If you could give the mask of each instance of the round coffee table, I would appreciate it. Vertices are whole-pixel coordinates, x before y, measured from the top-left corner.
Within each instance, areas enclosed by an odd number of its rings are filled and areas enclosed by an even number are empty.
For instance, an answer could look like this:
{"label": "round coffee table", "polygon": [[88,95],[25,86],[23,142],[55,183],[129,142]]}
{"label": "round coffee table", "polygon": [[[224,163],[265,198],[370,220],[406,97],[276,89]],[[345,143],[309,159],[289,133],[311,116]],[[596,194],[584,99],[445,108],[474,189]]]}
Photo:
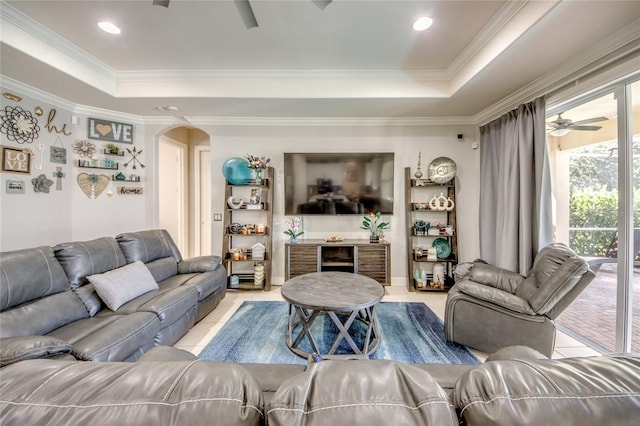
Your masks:
{"label": "round coffee table", "polygon": [[[344,338],[354,354],[367,356],[375,350],[379,342],[375,306],[384,297],[384,288],[380,283],[366,276],[344,272],[317,272],[294,277],[283,284],[281,291],[283,297],[289,304],[288,328],[286,334],[286,343],[290,350],[300,357],[308,357],[310,353],[298,347],[303,339],[307,337],[313,352],[323,355],[333,355]],[[327,314],[338,329],[338,334],[330,349],[325,353],[321,353],[311,330],[314,320]],[[366,325],[366,332],[362,347],[358,346],[349,332],[354,321],[358,321]]]}

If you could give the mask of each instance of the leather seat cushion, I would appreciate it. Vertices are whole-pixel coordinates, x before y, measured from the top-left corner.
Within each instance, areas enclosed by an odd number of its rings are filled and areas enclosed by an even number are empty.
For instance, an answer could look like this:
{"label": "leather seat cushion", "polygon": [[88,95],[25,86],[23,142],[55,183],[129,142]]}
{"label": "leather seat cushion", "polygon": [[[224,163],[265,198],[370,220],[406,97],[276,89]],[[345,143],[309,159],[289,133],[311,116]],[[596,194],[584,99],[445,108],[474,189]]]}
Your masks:
{"label": "leather seat cushion", "polygon": [[154,339],[160,328],[160,322],[156,314],[149,312],[137,312],[124,315],[99,315],[74,322],[51,332],[50,336],[56,337],[72,344],[72,355],[79,360],[92,361],[121,361],[126,359],[140,347],[153,343]]}
{"label": "leather seat cushion", "polygon": [[385,360],[327,360],[310,365],[307,371],[284,382],[273,396],[267,412],[269,426],[352,424],[372,425],[394,423],[392,424],[435,425],[458,425],[456,413],[445,392],[428,373],[410,364],[403,364]]}
{"label": "leather seat cushion", "polygon": [[601,424],[614,425],[632,424],[633,413],[640,413],[640,358],[628,356],[601,356],[588,358],[570,358],[559,360],[509,360],[488,362],[469,371],[456,383],[452,399],[467,424],[535,424],[539,425],[566,424],[580,425],[595,424],[593,419],[607,419]]}
{"label": "leather seat cushion", "polygon": [[127,363],[77,362],[42,360],[29,360],[3,368],[0,386],[0,411],[2,415],[3,425],[22,424],[78,425],[85,424],[116,425],[244,425],[263,425],[263,404],[260,390],[254,379],[239,365],[203,361],[181,362],[149,362]]}

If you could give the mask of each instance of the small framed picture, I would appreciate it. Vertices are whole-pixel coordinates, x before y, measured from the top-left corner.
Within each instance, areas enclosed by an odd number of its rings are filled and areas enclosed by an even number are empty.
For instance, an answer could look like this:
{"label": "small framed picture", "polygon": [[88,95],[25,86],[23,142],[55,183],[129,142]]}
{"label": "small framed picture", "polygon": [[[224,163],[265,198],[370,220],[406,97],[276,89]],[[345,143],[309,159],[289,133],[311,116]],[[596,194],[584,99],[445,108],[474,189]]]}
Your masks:
{"label": "small framed picture", "polygon": [[66,149],[62,147],[50,146],[50,161],[53,163],[67,164],[67,154]]}
{"label": "small framed picture", "polygon": [[30,174],[30,165],[31,153],[27,150],[6,146],[2,146],[2,171],[5,172],[19,173]]}
{"label": "small framed picture", "polygon": [[25,183],[23,180],[17,179],[7,179],[6,182],[6,193],[11,194],[24,194],[25,192]]}

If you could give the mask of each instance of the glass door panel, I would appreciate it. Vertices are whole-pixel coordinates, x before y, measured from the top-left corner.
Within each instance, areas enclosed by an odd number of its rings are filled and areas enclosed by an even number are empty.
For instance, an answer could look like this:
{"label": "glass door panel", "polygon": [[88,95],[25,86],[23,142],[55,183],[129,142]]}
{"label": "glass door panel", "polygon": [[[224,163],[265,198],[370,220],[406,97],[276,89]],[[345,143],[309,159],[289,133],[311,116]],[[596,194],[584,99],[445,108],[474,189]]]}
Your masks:
{"label": "glass door panel", "polygon": [[614,95],[610,93],[557,114],[547,117],[548,138],[555,165],[554,174],[556,205],[556,241],[567,243],[575,252],[591,261],[592,269],[597,272],[596,277],[586,289],[556,320],[564,329],[597,349],[608,352],[615,350],[616,334],[617,267],[618,189],[618,153],[617,104]]}
{"label": "glass door panel", "polygon": [[631,336],[631,351],[635,353],[640,353],[640,81],[636,81],[630,85],[631,101],[631,109],[630,120],[632,132],[632,165],[633,175],[632,179],[633,191],[633,225],[634,229],[633,238],[633,251],[634,261],[631,284],[632,319]]}

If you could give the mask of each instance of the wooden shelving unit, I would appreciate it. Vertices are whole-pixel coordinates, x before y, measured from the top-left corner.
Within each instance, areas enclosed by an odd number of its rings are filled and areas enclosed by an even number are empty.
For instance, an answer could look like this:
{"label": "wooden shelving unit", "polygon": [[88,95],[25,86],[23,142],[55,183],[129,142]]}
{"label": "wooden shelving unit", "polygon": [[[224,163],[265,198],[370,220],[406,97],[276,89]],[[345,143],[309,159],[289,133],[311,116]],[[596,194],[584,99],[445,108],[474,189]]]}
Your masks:
{"label": "wooden shelving unit", "polygon": [[[225,181],[224,205],[225,205],[223,224],[224,228],[223,241],[223,263],[228,273],[227,284],[228,289],[251,290],[262,290],[269,291],[271,287],[272,255],[273,205],[274,171],[273,167],[268,167],[263,173],[263,183],[259,184],[253,181],[243,185],[235,185]],[[257,264],[264,264],[264,280],[262,285],[255,285],[254,274],[254,269]],[[264,260],[253,259],[251,248],[258,242],[265,246]],[[247,208],[252,191],[260,192],[261,198],[259,208]],[[228,206],[227,201],[231,197],[242,199],[245,203],[239,208],[232,208]],[[233,249],[242,249],[243,256],[234,259]],[[256,233],[255,224],[264,226],[264,230]],[[231,276],[237,277],[239,282],[235,285],[231,283]],[[242,226],[247,229],[243,234]],[[253,229],[249,228],[254,225]]]}
{"label": "wooden shelving unit", "polygon": [[[407,232],[407,279],[409,291],[448,291],[453,284],[453,270],[458,261],[457,224],[455,200],[456,191],[455,184],[455,178],[444,184],[438,184],[422,178],[424,185],[416,186],[416,180],[412,177],[410,167],[405,167],[405,195],[406,205],[405,209]],[[413,226],[415,220],[423,220],[430,223],[432,227],[438,222],[448,224],[453,230],[453,235],[448,235],[444,231],[436,235],[417,235]],[[448,257],[431,260],[427,258],[426,250],[432,247],[433,241],[437,238],[443,238],[447,240],[451,248],[451,253]],[[434,210],[429,207],[429,203],[434,196],[438,198],[441,194],[454,202],[453,210]],[[444,264],[444,278],[441,282],[441,287],[430,286],[430,283],[434,281],[433,268],[436,263]],[[424,270],[426,274],[426,281],[420,288],[414,276],[415,270]],[[417,255],[417,248],[423,248],[423,255]]]}

